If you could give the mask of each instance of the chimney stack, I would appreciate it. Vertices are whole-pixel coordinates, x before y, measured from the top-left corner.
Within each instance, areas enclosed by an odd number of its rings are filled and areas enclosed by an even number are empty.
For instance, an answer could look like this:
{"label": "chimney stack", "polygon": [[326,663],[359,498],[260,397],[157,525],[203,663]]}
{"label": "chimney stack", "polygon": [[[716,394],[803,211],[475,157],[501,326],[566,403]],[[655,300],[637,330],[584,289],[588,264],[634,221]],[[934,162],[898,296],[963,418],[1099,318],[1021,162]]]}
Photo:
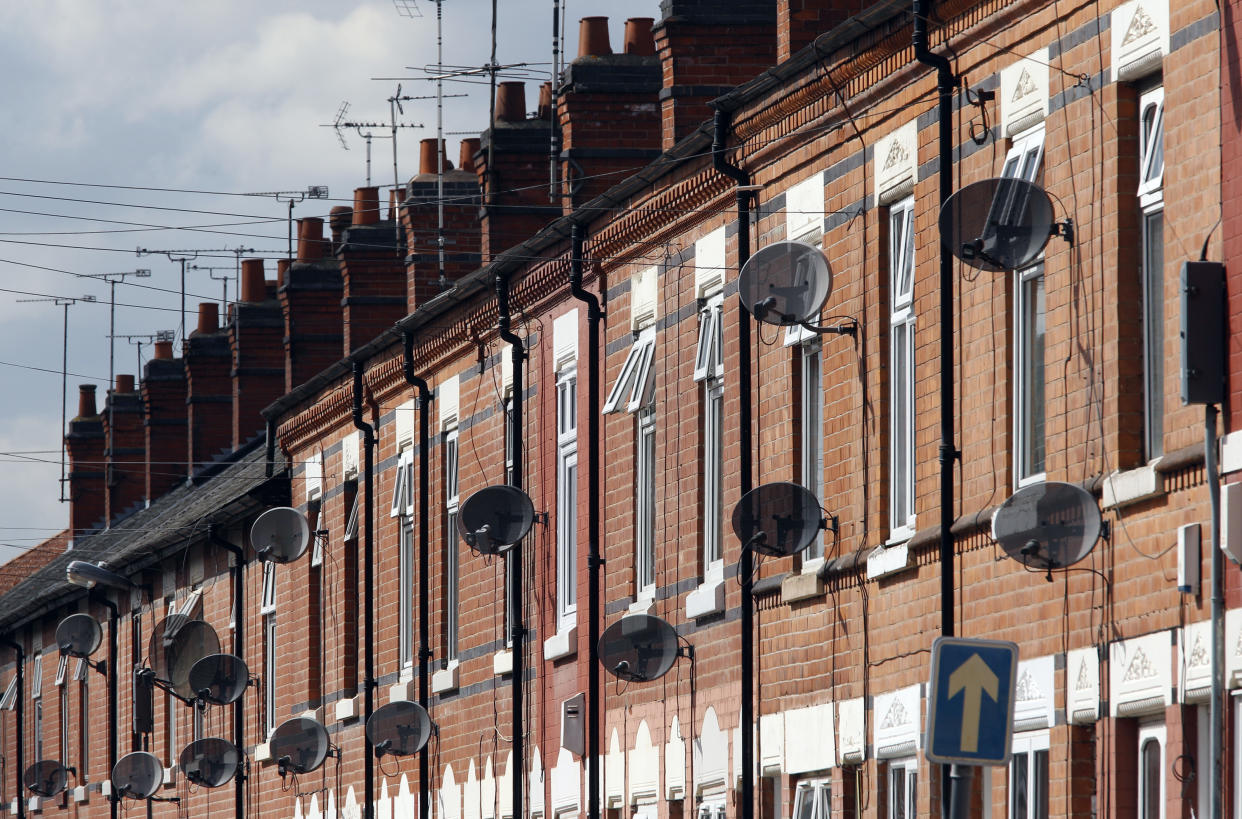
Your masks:
{"label": "chimney stack", "polygon": [[[316,248],[325,248],[322,239],[322,219],[305,218],[299,221],[299,259],[295,262],[279,261],[280,285],[278,292],[284,324],[285,370],[284,392],[288,392],[340,359],[343,340],[341,316],[342,279],[336,258],[315,254]],[[342,245],[348,242],[348,230],[342,235]],[[355,208],[354,219],[360,218]]]}
{"label": "chimney stack", "polygon": [[103,417],[105,428],[105,460],[107,464],[105,487],[105,519],[109,525],[121,515],[141,507],[146,495],[146,437],[144,431],[142,397],[136,390],[133,375],[117,375],[114,389],[109,393]]}
{"label": "chimney stack", "polygon": [[102,417],[96,411],[95,384],[84,384],[79,386],[79,406],[77,415],[69,422],[65,438],[68,455],[68,497],[70,504],[70,531],[71,543],[76,543],[83,535],[99,528],[105,523],[105,431]]}
{"label": "chimney stack", "polygon": [[187,340],[185,347],[187,382],[188,429],[187,450],[189,465],[187,472],[190,477],[228,448],[232,438],[231,412],[233,400],[230,373],[231,358],[228,333],[219,329],[217,306],[213,301],[199,304],[198,328]]}
{"label": "chimney stack", "polygon": [[[397,244],[395,223],[390,219],[379,221],[379,190],[373,186],[355,190],[355,222],[345,233],[336,254],[339,265],[343,296],[338,307],[343,323],[343,346],[336,349],[338,358],[369,342],[405,315],[406,295],[406,274],[402,261],[405,252]],[[390,194],[390,202],[398,197]]]}
{"label": "chimney stack", "polygon": [[235,450],[264,428],[260,411],[283,393],[285,380],[285,372],[282,339],[284,323],[279,304],[269,291],[262,259],[247,259],[242,262],[242,298],[235,306],[228,334],[231,355],[232,401],[232,445]]}
{"label": "chimney stack", "polygon": [[[429,172],[420,173],[408,183],[402,216],[409,252],[405,260],[407,302],[404,311],[411,312],[442,291],[440,284],[440,258],[438,242],[438,180],[434,168]],[[480,150],[480,139],[461,140],[459,151],[459,170],[446,170],[444,176],[444,276],[447,282],[453,282],[479,267],[480,233],[478,220],[479,198],[479,177],[475,169],[475,156]]]}
{"label": "chimney stack", "polygon": [[783,62],[808,45],[820,34],[829,31],[852,15],[863,10],[865,4],[859,0],[777,0],[777,62]]}
{"label": "chimney stack", "polygon": [[144,494],[147,499],[154,500],[180,482],[186,473],[188,428],[185,367],[183,359],[173,357],[171,341],[157,341],[153,358],[145,364],[141,387],[142,420],[144,432],[144,448],[147,454]]}

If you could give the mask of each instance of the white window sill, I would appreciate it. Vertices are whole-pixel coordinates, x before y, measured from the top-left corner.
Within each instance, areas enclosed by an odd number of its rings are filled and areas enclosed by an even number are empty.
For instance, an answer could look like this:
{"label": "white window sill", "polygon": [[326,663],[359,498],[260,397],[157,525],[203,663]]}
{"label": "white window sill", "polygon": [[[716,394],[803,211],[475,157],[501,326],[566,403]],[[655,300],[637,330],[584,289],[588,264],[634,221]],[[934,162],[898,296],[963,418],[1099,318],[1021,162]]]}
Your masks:
{"label": "white window sill", "polygon": [[416,688],[415,681],[411,678],[406,678],[405,670],[402,673],[402,679],[389,687],[388,694],[389,702],[412,701],[416,699]]}
{"label": "white window sill", "polygon": [[358,695],[339,700],[335,704],[335,720],[338,722],[346,722],[359,718],[358,699]]}
{"label": "white window sill", "polygon": [[563,626],[557,632],[545,640],[543,646],[543,655],[545,660],[557,660],[576,654],[576,626]]}
{"label": "white window sill", "polygon": [[73,789],[73,798],[76,803],[81,804],[89,802],[89,788],[86,786],[79,786],[74,788]]}
{"label": "white window sill", "polygon": [[1046,481],[1046,472],[1042,472],[1018,479],[1016,488],[1021,488]]}
{"label": "white window sill", "polygon": [[905,526],[896,526],[891,529],[889,538],[883,543],[886,547],[905,543],[913,537],[917,530],[915,522],[912,517]]}
{"label": "white window sill", "polygon": [[908,547],[905,542],[889,546],[882,546],[872,551],[867,557],[867,579],[872,580],[895,575],[912,567],[909,560]]}
{"label": "white window sill", "polygon": [[1219,466],[1222,474],[1230,473],[1242,469],[1242,431],[1225,434],[1220,438],[1219,447]]}
{"label": "white window sill", "polygon": [[163,786],[167,788],[175,785],[176,783],[177,765],[163,768]]}
{"label": "white window sill", "polygon": [[627,615],[640,614],[646,614],[650,612],[654,602],[654,593],[640,593],[637,598],[627,609]]}
{"label": "white window sill", "polygon": [[495,676],[501,676],[511,674],[513,670],[513,654],[511,650],[506,649],[496,652],[493,656],[493,672]]}
{"label": "white window sill", "polygon": [[270,745],[267,742],[256,744],[253,754],[254,761],[259,762],[269,761],[271,757]]}
{"label": "white window sill", "polygon": [[[814,570],[808,570],[804,567],[803,572],[792,574],[781,583],[781,599],[783,604],[788,604],[824,595],[824,584]],[[817,567],[823,565],[823,559],[815,561]]]}
{"label": "white window sill", "polygon": [[822,554],[817,557],[803,559],[800,568],[799,573],[803,575],[816,575],[826,562],[825,558]]}
{"label": "white window sill", "polygon": [[1102,493],[1102,505],[1104,509],[1117,508],[1143,501],[1163,494],[1162,480],[1155,468],[1159,461],[1158,457],[1144,466],[1122,472],[1115,472],[1105,478]]}
{"label": "white window sill", "polygon": [[725,585],[722,577],[710,577],[697,588],[686,596],[686,619],[697,619],[723,612],[725,605]]}
{"label": "white window sill", "polygon": [[455,659],[449,661],[447,667],[433,673],[431,681],[431,691],[435,694],[456,690],[459,686],[459,662]]}

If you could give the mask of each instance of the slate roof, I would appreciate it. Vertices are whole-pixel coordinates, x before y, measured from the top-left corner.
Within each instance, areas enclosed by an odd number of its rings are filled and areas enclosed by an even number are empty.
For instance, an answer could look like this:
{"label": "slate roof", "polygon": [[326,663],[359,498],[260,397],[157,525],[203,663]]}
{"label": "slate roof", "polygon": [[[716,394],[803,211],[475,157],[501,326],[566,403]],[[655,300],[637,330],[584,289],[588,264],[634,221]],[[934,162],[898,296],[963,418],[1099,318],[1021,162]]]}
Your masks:
{"label": "slate roof", "polygon": [[109,529],[79,539],[70,551],[61,551],[0,597],[0,632],[9,631],[81,597],[86,590],[66,581],[66,567],[71,560],[105,561],[113,571],[127,575],[157,564],[162,558],[206,537],[209,524],[232,524],[264,508],[290,503],[290,488],[287,464],[277,448],[271,478],[266,477],[264,436],[260,435],[240,448],[211,475],[198,474],[192,483],[183,483]]}

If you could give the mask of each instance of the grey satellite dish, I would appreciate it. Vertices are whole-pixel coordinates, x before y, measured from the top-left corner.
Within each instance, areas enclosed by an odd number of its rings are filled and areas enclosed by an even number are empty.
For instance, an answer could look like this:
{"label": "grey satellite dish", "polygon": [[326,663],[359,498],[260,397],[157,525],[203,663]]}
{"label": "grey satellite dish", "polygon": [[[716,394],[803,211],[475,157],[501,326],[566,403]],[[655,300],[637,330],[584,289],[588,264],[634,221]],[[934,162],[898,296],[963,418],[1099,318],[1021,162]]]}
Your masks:
{"label": "grey satellite dish", "polygon": [[432,723],[426,711],[420,704],[406,700],[399,700],[387,704],[376,710],[366,722],[366,735],[374,747],[376,756],[390,755],[407,756],[420,752],[430,737]]}
{"label": "grey satellite dish", "polygon": [[196,698],[204,702],[219,705],[227,705],[237,700],[244,692],[249,680],[249,670],[247,664],[241,658],[231,654],[218,653],[205,656],[194,663],[190,668],[186,685]]}
{"label": "grey satellite dish", "polygon": [[251,543],[259,559],[264,561],[283,564],[292,562],[305,553],[310,542],[310,528],[305,516],[297,510],[290,507],[276,507],[261,514],[256,520],[251,529]]}
{"label": "grey satellite dish", "polygon": [[219,640],[213,628],[206,622],[175,613],[159,623],[152,634],[149,649],[149,661],[157,679],[172,686],[175,692],[182,697],[188,699],[195,697],[196,693],[189,685],[190,672],[195,663],[207,656],[220,653]]}
{"label": "grey satellite dish", "polygon": [[660,678],[672,668],[678,656],[678,637],[672,626],[664,620],[656,616],[645,614],[634,614],[623,617],[605,629],[599,640],[598,653],[600,662],[607,671],[622,680],[634,682],[648,682]]}
{"label": "grey satellite dish", "polygon": [[163,781],[163,767],[159,759],[154,754],[144,751],[136,751],[122,757],[112,770],[111,781],[113,789],[119,798],[146,799],[151,797],[157,792]]}
{"label": "grey satellite dish", "polygon": [[992,535],[1008,556],[1032,569],[1047,570],[1063,568],[1077,563],[1089,554],[1098,540],[1102,526],[1100,511],[1093,496],[1077,485],[1059,482],[1044,482],[1021,488],[1006,500],[992,517]]}
{"label": "grey satellite dish", "polygon": [[745,545],[761,553],[774,556],[790,556],[807,548],[826,525],[819,503],[813,494],[800,485],[787,482],[775,482],[756,487],[741,498],[733,510],[732,523],[735,534]]}
{"label": "grey satellite dish", "polygon": [[459,534],[469,546],[484,554],[497,554],[507,550],[524,537],[529,531],[534,521],[534,510],[532,501],[524,491],[511,485],[498,485],[485,488],[474,493],[462,503],[458,519]]}
{"label": "grey satellite dish", "polygon": [[738,291],[743,307],[759,321],[782,326],[796,325],[812,321],[830,296],[832,289],[832,274],[826,258],[820,249],[799,241],[781,241],[769,245],[754,253],[743,266],[739,274]]}
{"label": "grey satellite dish", "polygon": [[51,797],[63,792],[67,787],[69,769],[55,760],[41,760],[28,767],[23,776],[23,781],[27,789],[38,796]]}
{"label": "grey satellite dish", "polygon": [[955,256],[968,265],[981,270],[997,272],[1020,268],[1036,260],[1051,236],[1054,218],[1051,200],[1042,188],[1023,179],[1000,177],[969,184],[952,195],[943,205],[939,217],[941,240]]}
{"label": "grey satellite dish", "polygon": [[78,658],[87,658],[97,650],[102,640],[102,628],[94,617],[84,613],[77,613],[68,616],[61,621],[56,628],[55,639],[61,653]]}
{"label": "grey satellite dish", "polygon": [[322,765],[328,753],[330,744],[328,733],[322,724],[312,718],[296,717],[285,721],[275,729],[269,741],[270,755],[277,761],[279,773],[283,776],[287,773],[304,774],[314,771]]}
{"label": "grey satellite dish", "polygon": [[194,741],[184,748],[179,757],[179,765],[189,781],[200,786],[211,788],[222,786],[232,779],[239,766],[242,756],[237,747],[233,743],[221,738],[209,737]]}

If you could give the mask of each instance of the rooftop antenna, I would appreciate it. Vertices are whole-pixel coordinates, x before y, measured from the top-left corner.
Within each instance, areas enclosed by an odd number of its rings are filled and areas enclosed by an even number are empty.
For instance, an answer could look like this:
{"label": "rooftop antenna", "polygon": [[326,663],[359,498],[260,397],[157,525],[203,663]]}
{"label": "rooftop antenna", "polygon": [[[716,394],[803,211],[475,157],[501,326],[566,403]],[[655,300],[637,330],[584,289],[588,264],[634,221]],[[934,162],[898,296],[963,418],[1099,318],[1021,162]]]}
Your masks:
{"label": "rooftop antenna", "polygon": [[195,260],[202,253],[235,252],[233,249],[227,248],[193,249],[150,249],[138,247],[135,254],[140,257],[151,255],[165,255],[169,260],[180,264],[180,324],[179,331],[184,347],[186,336],[186,281],[185,277],[186,267],[186,262]]}
{"label": "rooftop antenna", "polygon": [[[109,283],[110,293],[109,358],[109,373],[108,390],[115,390],[115,345],[114,341],[115,327],[115,289],[118,282],[123,282],[125,278],[132,276],[138,278],[149,278],[151,274],[151,269],[142,268],[131,271],[114,273],[80,274],[85,278],[92,278],[101,279]],[[113,450],[113,437],[114,419],[113,407],[114,401],[108,400],[108,430],[106,444],[110,459]],[[110,483],[111,475],[106,475],[106,481]],[[110,464],[106,469],[110,472]]]}
{"label": "rooftop antenna", "polygon": [[[437,238],[439,283],[442,289],[446,287],[445,264],[444,216],[444,189],[443,174],[444,170],[443,87],[443,51],[442,0],[435,0],[436,8],[437,75],[436,88],[437,111],[436,116],[437,184]],[[398,12],[411,17],[416,15],[410,13],[412,0],[394,0]],[[421,13],[414,4],[413,11],[421,18]]]}
{"label": "rooftop antenna", "polygon": [[141,373],[143,365],[141,349],[143,343],[166,342],[171,343],[174,339],[174,332],[169,330],[165,330],[150,334],[121,334],[113,335],[112,338],[117,339],[125,339],[132,345],[137,345],[137,373]]}
{"label": "rooftop antenna", "polygon": [[64,308],[62,347],[62,418],[61,453],[60,502],[67,501],[64,490],[66,482],[66,458],[65,435],[67,418],[66,413],[67,379],[67,340],[68,310],[71,305],[81,302],[96,303],[96,297],[91,295],[85,295],[81,297],[61,297],[22,299],[16,299],[17,302],[26,303],[49,302]]}
{"label": "rooftop antenna", "polygon": [[288,202],[287,233],[288,248],[287,253],[290,261],[294,259],[292,235],[293,208],[296,203],[309,199],[329,199],[329,186],[319,186],[308,186],[304,191],[278,191],[254,192],[243,194],[251,196],[274,197],[278,202]]}
{"label": "rooftop antenna", "polygon": [[227,312],[228,298],[227,300],[228,283],[232,276],[228,274],[221,276],[215,275],[215,271],[234,271],[234,268],[221,266],[204,266],[191,264],[188,269],[194,270],[207,271],[211,280],[222,282],[222,291],[221,314],[225,315]]}
{"label": "rooftop antenna", "polygon": [[[393,135],[374,134],[370,129],[387,127],[393,130],[403,128],[420,128],[425,127],[420,123],[389,123],[348,121],[345,116],[350,104],[344,100],[339,108],[335,119],[333,123],[320,126],[333,128],[343,149],[350,150],[342,129],[351,128],[355,129],[360,137],[364,138],[366,145],[366,186],[371,187],[371,143],[373,139],[394,139]],[[405,97],[404,100],[428,99],[431,97]]]}

